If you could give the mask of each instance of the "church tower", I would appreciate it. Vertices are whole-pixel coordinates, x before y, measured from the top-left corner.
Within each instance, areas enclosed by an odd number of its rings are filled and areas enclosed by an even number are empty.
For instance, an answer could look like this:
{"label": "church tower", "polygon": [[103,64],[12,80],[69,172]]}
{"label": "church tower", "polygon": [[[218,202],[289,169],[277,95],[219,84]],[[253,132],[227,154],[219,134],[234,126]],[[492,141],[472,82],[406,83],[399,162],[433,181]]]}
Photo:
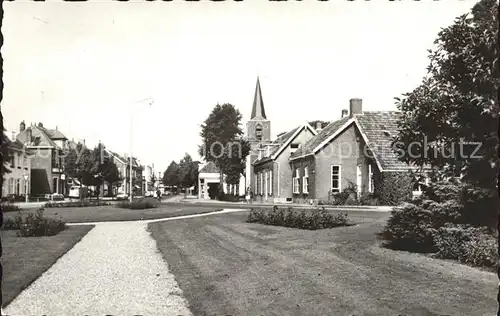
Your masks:
{"label": "church tower", "polygon": [[259,148],[264,147],[264,145],[271,142],[271,123],[267,118],[265,111],[260,84],[258,76],[255,91],[252,109],[250,119],[247,123],[247,136],[251,146],[251,150],[247,159],[246,170],[246,186],[252,188],[252,192],[254,189],[253,162],[259,157]]}

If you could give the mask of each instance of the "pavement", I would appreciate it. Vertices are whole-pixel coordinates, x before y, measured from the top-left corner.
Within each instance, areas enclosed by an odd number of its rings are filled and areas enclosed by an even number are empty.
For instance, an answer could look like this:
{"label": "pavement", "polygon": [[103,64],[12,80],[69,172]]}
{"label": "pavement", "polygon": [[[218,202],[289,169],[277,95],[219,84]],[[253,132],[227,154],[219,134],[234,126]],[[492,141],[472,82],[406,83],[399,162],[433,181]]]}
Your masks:
{"label": "pavement", "polygon": [[67,225],[96,225],[87,235],[8,305],[3,310],[2,315],[7,316],[47,314],[53,316],[82,315],[176,315],[191,316],[189,305],[175,279],[174,275],[170,273],[168,264],[157,249],[156,242],[147,230],[148,223],[206,216],[225,213],[244,211],[232,209],[210,213],[190,215],[164,219],[127,222],[108,222],[73,224]]}

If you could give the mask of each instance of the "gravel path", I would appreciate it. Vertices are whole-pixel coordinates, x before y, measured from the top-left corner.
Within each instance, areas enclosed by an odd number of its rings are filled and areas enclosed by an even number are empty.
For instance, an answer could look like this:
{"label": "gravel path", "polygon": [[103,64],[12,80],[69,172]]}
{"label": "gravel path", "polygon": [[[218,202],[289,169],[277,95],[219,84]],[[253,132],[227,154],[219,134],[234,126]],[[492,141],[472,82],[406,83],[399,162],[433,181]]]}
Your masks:
{"label": "gravel path", "polygon": [[173,275],[169,273],[168,265],[157,250],[156,243],[147,230],[145,221],[144,222],[100,223],[92,230],[73,248],[61,258],[46,272],[12,302],[4,311],[7,315],[41,315],[45,313],[50,316],[91,315],[192,315]]}

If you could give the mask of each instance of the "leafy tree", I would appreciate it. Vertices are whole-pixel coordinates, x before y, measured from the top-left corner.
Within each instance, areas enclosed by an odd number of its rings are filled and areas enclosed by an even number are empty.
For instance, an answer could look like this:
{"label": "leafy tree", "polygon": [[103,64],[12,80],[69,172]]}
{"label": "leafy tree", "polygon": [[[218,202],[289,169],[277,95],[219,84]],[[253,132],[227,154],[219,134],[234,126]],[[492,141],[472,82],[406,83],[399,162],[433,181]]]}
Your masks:
{"label": "leafy tree", "polygon": [[180,184],[180,169],[178,164],[174,161],[172,161],[164,173],[163,180],[163,184],[167,186],[179,186]]}
{"label": "leafy tree", "polygon": [[226,183],[229,185],[235,185],[236,192],[239,192],[239,186],[241,175],[245,173],[246,162],[246,158],[250,152],[251,146],[247,139],[239,137],[235,143],[235,145],[230,148],[231,155],[230,156],[229,163],[224,169],[224,173],[226,176]]}
{"label": "leafy tree", "polygon": [[4,176],[12,171],[7,167],[8,163],[11,159],[10,151],[8,150],[9,140],[7,136],[5,135],[5,131],[4,129],[1,135],[2,138],[0,144],[1,144],[0,149],[0,154],[2,158],[2,161],[0,173],[2,183],[3,185]]}
{"label": "leafy tree", "polygon": [[[201,126],[201,131],[202,143],[199,147],[199,154],[208,162],[213,162],[220,169],[220,175],[219,192],[222,192],[224,179],[223,174],[234,174],[238,168],[237,167],[243,160],[243,167],[247,154],[243,149],[247,147],[246,141],[242,138],[243,132],[240,126],[242,115],[232,104],[217,104],[208,117]],[[238,145],[239,141],[241,146],[235,146],[242,149],[240,153],[239,148],[236,156],[241,155],[240,157],[234,157],[234,149],[234,145]],[[230,179],[234,182],[234,177],[231,175]]]}
{"label": "leafy tree", "polygon": [[[498,142],[497,130],[499,110],[497,92],[500,85],[498,38],[498,3],[494,0],[483,0],[474,6],[471,16],[465,15],[457,18],[453,25],[441,30],[435,42],[436,47],[430,51],[430,63],[427,76],[419,87],[397,99],[397,108],[402,111],[402,117],[399,123],[399,133],[396,137],[394,145],[400,149],[399,153],[405,153],[401,160],[421,166],[427,163],[444,171],[444,176],[456,176],[463,173],[463,180],[480,187],[493,189],[496,182],[498,166],[497,148]],[[422,146],[411,145],[414,141]]]}
{"label": "leafy tree", "polygon": [[198,175],[198,163],[193,161],[190,155],[186,153],[184,157],[179,164],[179,177],[180,177],[179,181],[182,186],[186,188],[197,185]]}
{"label": "leafy tree", "polygon": [[118,169],[118,168],[114,162],[113,158],[109,158],[111,159],[105,164],[107,165],[103,168],[104,170],[104,181],[108,182],[109,186],[111,189],[110,193],[108,190],[108,196],[113,196],[115,191],[120,185],[123,180],[123,178],[120,173]]}
{"label": "leafy tree", "polygon": [[[400,133],[396,136],[394,145],[401,149],[400,153],[406,153],[401,160],[421,166],[427,164],[435,166],[445,177],[463,175],[462,181],[472,185],[480,191],[489,190],[492,194],[482,194],[493,197],[483,211],[493,213],[497,218],[497,229],[500,233],[500,215],[498,211],[498,153],[498,136],[500,71],[498,38],[499,26],[499,6],[497,0],[481,0],[473,8],[471,13],[458,17],[452,25],[441,30],[435,42],[435,48],[429,51],[430,63],[428,67],[428,74],[421,84],[413,91],[396,100],[398,109],[402,111],[402,117],[399,123]],[[419,147],[409,145],[413,142],[423,144]],[[500,285],[497,299],[500,304]],[[496,273],[500,279],[500,265]],[[424,146],[424,136],[428,146]],[[464,146],[464,142],[474,143]],[[500,234],[498,241],[500,246]]]}

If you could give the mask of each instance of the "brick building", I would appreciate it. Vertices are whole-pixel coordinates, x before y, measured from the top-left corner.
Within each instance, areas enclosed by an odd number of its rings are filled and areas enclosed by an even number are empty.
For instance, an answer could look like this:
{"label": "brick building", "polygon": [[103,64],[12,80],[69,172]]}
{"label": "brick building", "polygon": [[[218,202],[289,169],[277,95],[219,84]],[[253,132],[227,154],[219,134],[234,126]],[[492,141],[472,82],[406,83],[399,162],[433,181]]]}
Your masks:
{"label": "brick building", "polygon": [[31,160],[31,195],[39,195],[55,193],[59,193],[65,195],[68,191],[63,161],[64,156],[64,152],[67,147],[67,143],[68,139],[57,129],[48,129],[44,127],[42,123],[34,124],[27,128],[24,121],[20,123],[20,130],[15,138],[34,154]]}
{"label": "brick building", "polygon": [[6,146],[7,150],[7,162],[5,166],[8,171],[4,176],[4,179],[2,187],[2,197],[6,198],[10,195],[20,197],[24,197],[31,194],[30,182],[31,170],[31,160],[33,153],[29,150],[19,141],[14,136],[12,140],[5,138],[2,146]]}
{"label": "brick building", "polygon": [[[350,186],[356,187],[358,196],[364,193],[381,193],[386,189],[388,182],[409,176],[409,170],[416,170],[417,168],[400,161],[392,147],[392,139],[397,133],[398,128],[397,123],[400,113],[395,111],[362,111],[362,99],[350,99],[350,113],[343,109],[341,119],[328,124],[324,129],[290,156],[291,168],[293,172],[293,193],[294,201],[301,202],[308,201],[329,200],[334,193],[341,192]],[[411,184],[401,189],[403,199],[412,193],[413,188]]]}

